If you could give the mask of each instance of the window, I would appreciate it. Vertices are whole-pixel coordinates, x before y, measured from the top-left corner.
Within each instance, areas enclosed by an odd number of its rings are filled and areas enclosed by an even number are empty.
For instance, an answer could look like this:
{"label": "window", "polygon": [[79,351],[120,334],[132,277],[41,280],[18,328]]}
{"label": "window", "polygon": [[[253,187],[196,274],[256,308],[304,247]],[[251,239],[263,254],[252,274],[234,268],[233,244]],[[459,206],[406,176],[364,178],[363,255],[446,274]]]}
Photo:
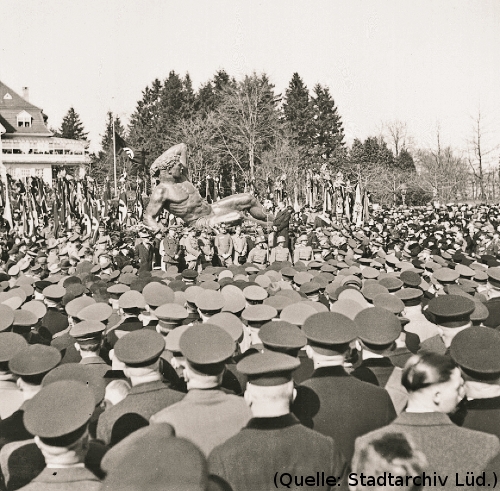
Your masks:
{"label": "window", "polygon": [[30,177],[31,175],[31,169],[22,168],[21,171],[21,177]]}
{"label": "window", "polygon": [[12,96],[8,93],[6,93],[3,98],[3,99],[8,100],[12,100]]}
{"label": "window", "polygon": [[28,112],[24,111],[23,111],[17,115],[17,126],[20,127],[31,127],[32,123],[32,117]]}
{"label": "window", "polygon": [[36,168],[35,171],[35,176],[42,178],[43,178],[44,169],[42,168]]}

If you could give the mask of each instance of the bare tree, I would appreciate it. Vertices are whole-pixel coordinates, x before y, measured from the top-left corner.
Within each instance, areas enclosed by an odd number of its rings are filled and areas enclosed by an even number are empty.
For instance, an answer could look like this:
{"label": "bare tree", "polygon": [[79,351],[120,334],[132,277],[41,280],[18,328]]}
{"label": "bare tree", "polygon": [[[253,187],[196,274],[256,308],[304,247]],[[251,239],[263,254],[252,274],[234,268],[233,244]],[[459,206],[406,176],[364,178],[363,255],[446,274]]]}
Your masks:
{"label": "bare tree", "polygon": [[[222,102],[216,111],[220,122],[218,129],[218,133],[223,142],[226,151],[240,168],[247,168],[250,182],[254,183],[256,161],[260,159],[260,154],[270,146],[278,121],[277,111],[275,111],[277,100],[274,95],[273,88],[265,74],[259,77],[255,73],[251,76],[247,76],[235,87],[227,87]],[[238,155],[240,151],[246,152],[246,162],[242,162]]]}
{"label": "bare tree", "polygon": [[384,138],[392,149],[395,157],[399,157],[401,150],[408,148],[411,139],[408,135],[408,131],[406,123],[399,120],[395,120],[387,123],[383,125],[383,129],[382,133],[384,136]]}
{"label": "bare tree", "polygon": [[479,108],[476,116],[472,117],[472,137],[468,142],[469,149],[468,156],[468,162],[476,180],[479,182],[480,196],[481,200],[486,198],[485,185],[485,173],[491,162],[491,155],[497,147],[486,148],[485,140],[487,136],[487,132],[485,129],[485,122],[480,109]]}

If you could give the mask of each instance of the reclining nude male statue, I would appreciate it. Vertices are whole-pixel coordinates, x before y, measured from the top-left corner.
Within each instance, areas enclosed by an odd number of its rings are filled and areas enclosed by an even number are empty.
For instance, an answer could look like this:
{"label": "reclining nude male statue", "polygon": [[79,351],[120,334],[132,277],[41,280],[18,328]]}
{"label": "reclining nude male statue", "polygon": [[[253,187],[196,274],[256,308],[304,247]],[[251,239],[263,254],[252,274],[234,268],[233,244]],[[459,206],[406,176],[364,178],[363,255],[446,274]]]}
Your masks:
{"label": "reclining nude male statue", "polygon": [[263,206],[259,203],[253,195],[246,193],[235,194],[210,204],[201,197],[197,189],[189,180],[187,162],[187,146],[183,142],[170,148],[154,161],[150,171],[152,177],[159,176],[161,181],[153,190],[143,220],[145,225],[155,230],[162,229],[161,225],[155,219],[164,208],[174,215],[181,218],[187,225],[199,228],[213,227],[221,223],[228,223],[238,221],[245,217],[247,212],[256,221],[272,222],[273,217],[265,213]]}

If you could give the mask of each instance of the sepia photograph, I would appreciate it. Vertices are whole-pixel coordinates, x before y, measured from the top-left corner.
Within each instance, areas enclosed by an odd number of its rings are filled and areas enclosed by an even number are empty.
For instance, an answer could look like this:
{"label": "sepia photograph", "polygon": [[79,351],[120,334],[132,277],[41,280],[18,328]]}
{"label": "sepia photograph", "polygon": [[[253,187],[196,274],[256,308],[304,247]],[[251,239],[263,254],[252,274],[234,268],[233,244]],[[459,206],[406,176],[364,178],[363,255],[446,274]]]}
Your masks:
{"label": "sepia photograph", "polygon": [[299,490],[388,491],[495,489],[500,475],[500,8],[498,0],[76,0],[0,0],[0,491],[244,491]]}

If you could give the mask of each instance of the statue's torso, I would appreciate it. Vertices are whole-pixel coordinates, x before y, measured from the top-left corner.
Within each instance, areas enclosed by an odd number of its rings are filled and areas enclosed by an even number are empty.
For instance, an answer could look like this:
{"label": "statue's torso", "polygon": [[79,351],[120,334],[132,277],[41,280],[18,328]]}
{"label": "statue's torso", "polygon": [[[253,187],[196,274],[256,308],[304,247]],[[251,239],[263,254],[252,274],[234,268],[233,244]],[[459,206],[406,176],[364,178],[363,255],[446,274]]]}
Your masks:
{"label": "statue's torso", "polygon": [[188,223],[201,217],[211,214],[211,207],[200,195],[198,191],[192,183],[187,180],[182,182],[164,182],[159,185],[166,187],[166,198],[164,201],[164,205],[167,210],[176,216],[181,218]]}

